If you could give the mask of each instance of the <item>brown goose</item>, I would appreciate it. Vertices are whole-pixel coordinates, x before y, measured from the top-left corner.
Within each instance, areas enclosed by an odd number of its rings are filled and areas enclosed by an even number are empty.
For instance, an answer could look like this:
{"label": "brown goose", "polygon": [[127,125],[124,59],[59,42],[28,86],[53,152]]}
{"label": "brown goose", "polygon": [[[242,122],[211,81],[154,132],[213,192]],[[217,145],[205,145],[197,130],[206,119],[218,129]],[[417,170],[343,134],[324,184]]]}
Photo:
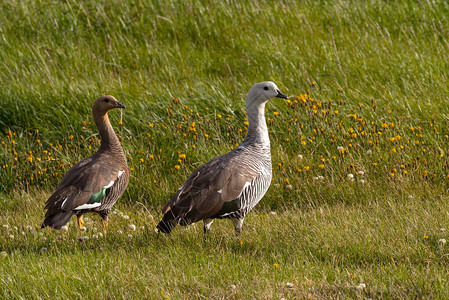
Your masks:
{"label": "brown goose", "polygon": [[253,86],[246,97],[246,107],[249,124],[248,132],[243,142],[236,148],[230,152],[214,159],[196,169],[162,209],[163,217],[157,227],[160,232],[169,233],[177,224],[186,225],[203,220],[205,234],[209,231],[214,218],[229,218],[233,221],[236,232],[240,233],[245,215],[257,204],[269,188],[272,177],[270,146],[268,131],[264,115],[266,102],[273,97],[287,98],[277,87],[273,82],[262,82]]}
{"label": "brown goose", "polygon": [[94,102],[92,110],[95,123],[99,131],[101,138],[101,144],[99,150],[93,155],[79,162],[70,169],[65,175],[55,191],[47,201],[45,207],[47,211],[41,228],[49,226],[58,230],[67,223],[75,213],[78,219],[78,224],[81,229],[83,223],[82,215],[87,212],[93,212],[99,214],[103,220],[103,228],[106,232],[109,212],[116,201],[122,195],[128,184],[129,178],[129,173],[126,158],[119,141],[109,121],[108,115],[108,111],[115,108],[125,108],[125,106],[118,101],[112,96],[102,96]]}

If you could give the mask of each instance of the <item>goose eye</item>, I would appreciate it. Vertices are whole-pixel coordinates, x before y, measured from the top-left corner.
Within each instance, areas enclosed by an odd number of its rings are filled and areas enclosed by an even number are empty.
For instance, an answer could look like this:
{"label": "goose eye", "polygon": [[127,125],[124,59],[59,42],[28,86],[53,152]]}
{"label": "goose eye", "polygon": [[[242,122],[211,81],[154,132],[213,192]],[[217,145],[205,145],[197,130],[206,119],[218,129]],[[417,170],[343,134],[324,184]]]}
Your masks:
{"label": "goose eye", "polygon": [[264,90],[268,90],[269,89],[266,85],[264,88]]}
{"label": "goose eye", "polygon": [[109,103],[109,99],[105,99],[106,104],[108,101]]}

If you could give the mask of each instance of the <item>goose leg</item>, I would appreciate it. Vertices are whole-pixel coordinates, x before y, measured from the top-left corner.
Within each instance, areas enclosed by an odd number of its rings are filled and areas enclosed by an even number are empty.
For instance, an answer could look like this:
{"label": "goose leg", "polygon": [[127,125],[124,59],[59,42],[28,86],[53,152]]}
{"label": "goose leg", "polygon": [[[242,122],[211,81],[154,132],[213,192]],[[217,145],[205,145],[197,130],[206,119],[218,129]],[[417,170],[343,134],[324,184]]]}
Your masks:
{"label": "goose leg", "polygon": [[77,219],[79,228],[82,229],[80,228],[84,227],[84,224],[83,215],[77,215]]}
{"label": "goose leg", "polygon": [[203,227],[204,233],[207,234],[211,231],[211,224],[213,223],[213,219],[203,219],[204,226]]}
{"label": "goose leg", "polygon": [[243,222],[244,219],[231,218],[232,223],[233,222],[235,230],[237,235],[239,235],[241,231]]}
{"label": "goose leg", "polygon": [[107,233],[108,223],[108,216],[106,215],[104,216],[102,216],[102,220],[103,232],[105,234]]}

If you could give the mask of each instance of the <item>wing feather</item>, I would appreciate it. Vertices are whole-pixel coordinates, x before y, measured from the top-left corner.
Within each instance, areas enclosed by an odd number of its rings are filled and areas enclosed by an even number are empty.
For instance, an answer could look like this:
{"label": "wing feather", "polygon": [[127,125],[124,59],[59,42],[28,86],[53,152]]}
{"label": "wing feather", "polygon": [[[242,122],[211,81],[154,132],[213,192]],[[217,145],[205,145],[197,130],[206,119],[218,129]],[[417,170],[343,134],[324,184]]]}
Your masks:
{"label": "wing feather", "polygon": [[87,203],[93,194],[100,192],[103,188],[112,186],[110,182],[114,183],[123,172],[125,166],[118,166],[112,162],[114,162],[113,158],[106,155],[100,157],[96,157],[94,155],[74,165],[65,175],[58,186],[56,190],[47,201],[46,208],[50,210],[54,207],[61,207],[65,211],[70,211]]}
{"label": "wing feather", "polygon": [[259,170],[256,168],[242,168],[239,152],[235,153],[230,152],[226,155],[221,156],[214,159],[203,165],[194,171],[179,190],[174,194],[162,210],[163,215],[171,211],[176,218],[186,219],[186,223],[192,223],[204,218],[210,217],[216,214],[222,208],[225,203],[235,200],[242,192],[255,178],[259,176]]}

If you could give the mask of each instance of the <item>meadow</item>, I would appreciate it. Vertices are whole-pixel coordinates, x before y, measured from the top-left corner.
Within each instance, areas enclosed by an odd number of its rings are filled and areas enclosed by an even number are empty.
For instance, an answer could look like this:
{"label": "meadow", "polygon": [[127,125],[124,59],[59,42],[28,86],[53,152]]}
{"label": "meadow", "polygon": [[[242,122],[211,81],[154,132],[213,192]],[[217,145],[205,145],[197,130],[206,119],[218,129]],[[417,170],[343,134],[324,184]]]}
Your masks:
{"label": "meadow", "polygon": [[[449,298],[448,266],[449,240],[449,155],[448,102],[449,4],[444,1],[156,1],[0,1],[0,210],[0,298],[257,298]],[[161,208],[192,171],[201,164],[236,147],[247,132],[244,98],[252,84],[266,80],[275,81],[282,92],[290,96],[288,100],[274,99],[267,104],[266,117],[270,133],[274,181],[266,195],[245,220],[241,234],[236,237],[231,221],[215,221],[210,236],[204,237],[201,224],[176,228],[170,236],[154,233]],[[131,171],[128,189],[112,210],[108,234],[102,236],[99,216],[87,215],[86,231],[80,231],[73,219],[66,231],[40,230],[45,202],[70,166],[95,152],[101,142],[91,116],[91,106],[95,98],[110,93],[128,107],[123,111],[110,111],[110,119],[122,143]]]}

